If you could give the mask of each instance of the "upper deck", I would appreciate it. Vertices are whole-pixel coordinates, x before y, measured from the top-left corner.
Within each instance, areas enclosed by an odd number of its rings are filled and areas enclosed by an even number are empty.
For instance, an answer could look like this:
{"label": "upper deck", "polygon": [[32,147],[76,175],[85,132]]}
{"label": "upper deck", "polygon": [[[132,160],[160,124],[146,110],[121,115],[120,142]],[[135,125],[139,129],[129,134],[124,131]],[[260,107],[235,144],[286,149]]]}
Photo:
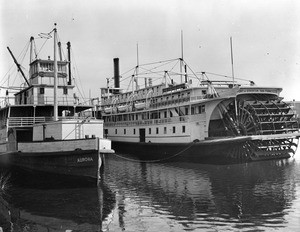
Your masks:
{"label": "upper deck", "polygon": [[[241,94],[265,94],[278,96],[282,90],[281,88],[273,87],[242,86],[237,86],[232,89],[232,85],[217,84],[213,86],[210,84],[204,84],[197,87],[190,87],[187,83],[170,86],[161,85],[153,86],[138,90],[123,93],[113,94],[109,92],[109,89],[102,88],[101,106],[103,107],[105,113],[113,113],[113,108],[119,108],[131,105],[134,103],[137,106],[144,104],[144,107],[135,107],[135,110],[148,108],[149,109],[170,106],[177,104],[186,104],[193,103],[197,101],[203,101],[220,97],[234,97]],[[104,109],[112,109],[109,111]],[[130,108],[132,112],[134,109]],[[122,109],[118,111],[121,113]]]}

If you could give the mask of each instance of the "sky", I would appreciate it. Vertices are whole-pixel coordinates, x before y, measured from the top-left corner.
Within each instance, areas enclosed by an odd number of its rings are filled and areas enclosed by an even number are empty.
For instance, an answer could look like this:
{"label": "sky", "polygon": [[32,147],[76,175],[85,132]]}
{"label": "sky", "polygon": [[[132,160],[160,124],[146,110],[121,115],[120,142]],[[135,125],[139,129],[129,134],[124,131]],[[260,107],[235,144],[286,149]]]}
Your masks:
{"label": "sky", "polygon": [[[37,37],[38,33],[51,31],[57,22],[58,33],[63,45],[70,40],[78,71],[78,75],[86,94],[95,97],[100,95],[100,88],[106,86],[106,78],[113,76],[113,58],[118,57],[120,61],[120,69],[122,73],[134,67],[137,61],[137,43],[140,64],[149,62],[179,58],[181,54],[181,30],[183,34],[184,59],[194,71],[199,72],[203,71],[227,75],[231,75],[230,42],[230,36],[233,40],[234,68],[235,77],[252,80],[259,86],[283,87],[281,96],[288,100],[300,100],[300,1],[296,0],[149,0],[55,0],[48,1],[36,0],[0,0],[0,85],[5,84],[3,80],[14,63],[6,48],[8,45],[16,56],[20,54],[31,36]],[[50,53],[40,58],[47,58]],[[23,66],[27,65],[26,61]]]}

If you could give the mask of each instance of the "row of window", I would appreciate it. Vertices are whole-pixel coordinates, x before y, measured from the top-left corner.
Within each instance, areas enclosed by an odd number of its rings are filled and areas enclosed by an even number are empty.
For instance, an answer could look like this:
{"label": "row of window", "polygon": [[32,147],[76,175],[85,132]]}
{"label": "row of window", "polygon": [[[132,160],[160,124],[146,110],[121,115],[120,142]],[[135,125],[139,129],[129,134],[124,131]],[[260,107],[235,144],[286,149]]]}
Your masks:
{"label": "row of window", "polygon": [[[172,133],[175,134],[177,132],[185,133],[186,131],[186,126],[183,125],[180,130],[177,131],[175,126],[172,127]],[[155,134],[159,134],[160,127],[156,127],[155,130]],[[148,135],[151,135],[153,131],[151,130],[154,128],[148,128]],[[163,127],[163,134],[167,134],[167,127]],[[127,129],[123,129],[124,135],[128,134],[127,133]],[[133,133],[135,136],[136,132],[136,128],[133,128]],[[108,129],[105,129],[105,134],[108,134]],[[118,134],[118,129],[115,129],[115,134]]]}
{"label": "row of window", "polygon": [[184,107],[172,108],[167,110],[159,111],[161,112],[156,111],[152,112],[146,112],[131,114],[113,115],[104,117],[104,121],[107,122],[111,122],[130,121],[141,120],[154,119],[169,118],[179,116],[199,114],[205,113],[205,105],[200,105],[196,106],[192,106],[190,107],[188,106]]}
{"label": "row of window", "polygon": [[[38,63],[36,63],[33,65],[31,65],[30,71],[31,75],[40,71],[49,71],[53,72],[54,70],[54,64],[53,62],[51,63],[39,63],[40,66],[38,68]],[[59,72],[65,72],[65,74],[67,70],[66,65],[67,64],[58,64],[57,67]]]}

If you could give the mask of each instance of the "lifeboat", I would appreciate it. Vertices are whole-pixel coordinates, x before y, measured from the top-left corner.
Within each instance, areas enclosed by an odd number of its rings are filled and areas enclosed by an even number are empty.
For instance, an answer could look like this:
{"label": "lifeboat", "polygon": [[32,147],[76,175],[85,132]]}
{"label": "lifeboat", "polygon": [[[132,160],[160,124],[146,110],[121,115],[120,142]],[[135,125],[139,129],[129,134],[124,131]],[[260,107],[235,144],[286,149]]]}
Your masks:
{"label": "lifeboat", "polygon": [[144,101],[140,102],[136,102],[134,105],[136,109],[141,110],[146,108],[146,102]]}
{"label": "lifeboat", "polygon": [[104,108],[104,112],[108,114],[112,113],[112,107],[110,106],[111,107],[106,107]]}

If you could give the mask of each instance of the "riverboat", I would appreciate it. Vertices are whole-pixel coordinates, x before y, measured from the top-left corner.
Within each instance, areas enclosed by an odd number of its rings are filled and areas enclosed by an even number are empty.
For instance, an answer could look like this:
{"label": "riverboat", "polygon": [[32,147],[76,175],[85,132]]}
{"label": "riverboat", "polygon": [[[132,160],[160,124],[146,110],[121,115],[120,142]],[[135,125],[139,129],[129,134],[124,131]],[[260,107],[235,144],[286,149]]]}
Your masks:
{"label": "riverboat", "polygon": [[[54,58],[40,59],[37,55],[33,36],[30,39],[30,52],[29,79],[25,74],[23,70],[10,49],[7,47],[19,71],[24,78],[25,84],[14,93],[14,99],[11,99],[10,94],[12,88],[8,88],[2,102],[0,110],[0,155],[1,165],[12,165],[31,170],[81,177],[86,177],[99,178],[99,172],[103,164],[103,153],[112,153],[111,144],[110,140],[103,138],[103,120],[99,119],[95,112],[96,103],[90,100],[81,101],[76,95],[74,91],[75,86],[72,82],[71,65],[71,46],[68,41],[68,59],[63,60],[60,42],[57,41],[57,30],[56,27],[49,33],[39,34],[46,41],[52,37],[54,41]],[[57,59],[57,51],[59,51],[60,59]]]}
{"label": "riverboat", "polygon": [[[127,158],[139,159],[149,161],[170,161],[181,160],[194,162],[219,161],[251,161],[255,160],[287,158],[295,154],[300,134],[295,114],[289,104],[285,103],[279,95],[283,88],[276,87],[259,87],[252,81],[247,81],[232,77],[216,75],[219,79],[214,80],[208,76],[214,73],[194,72],[182,58],[145,64],[136,66],[132,75],[128,76],[132,88],[126,91],[120,89],[120,79],[124,81],[127,77],[120,76],[119,69],[119,58],[114,58],[114,84],[101,89],[101,111],[104,122],[104,135],[111,140],[113,149]],[[127,111],[118,111],[118,105],[127,105]],[[154,80],[160,79],[160,83],[153,85]],[[106,108],[116,109],[113,111],[105,111]],[[175,68],[177,63],[180,68]],[[179,79],[177,84],[175,78]],[[140,79],[144,80],[142,85]]]}

